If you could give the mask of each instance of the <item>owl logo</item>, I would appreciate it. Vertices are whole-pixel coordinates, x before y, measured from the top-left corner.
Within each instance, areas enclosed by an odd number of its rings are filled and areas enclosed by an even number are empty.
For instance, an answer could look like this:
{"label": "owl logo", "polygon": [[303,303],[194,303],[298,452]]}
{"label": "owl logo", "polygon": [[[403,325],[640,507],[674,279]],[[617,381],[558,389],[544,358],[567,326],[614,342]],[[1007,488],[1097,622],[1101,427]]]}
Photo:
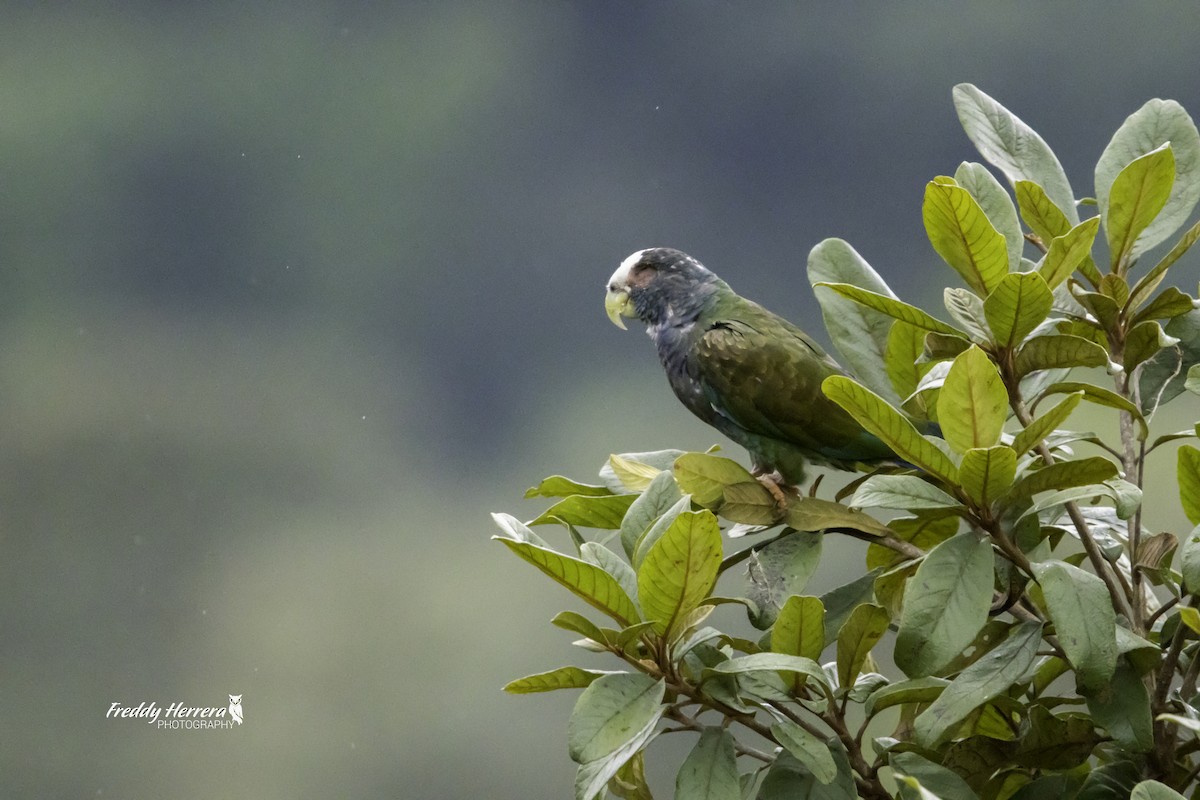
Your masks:
{"label": "owl logo", "polygon": [[239,725],[243,724],[243,711],[241,703],[242,695],[235,695],[229,694],[230,703],[228,709],[230,715],[233,721]]}

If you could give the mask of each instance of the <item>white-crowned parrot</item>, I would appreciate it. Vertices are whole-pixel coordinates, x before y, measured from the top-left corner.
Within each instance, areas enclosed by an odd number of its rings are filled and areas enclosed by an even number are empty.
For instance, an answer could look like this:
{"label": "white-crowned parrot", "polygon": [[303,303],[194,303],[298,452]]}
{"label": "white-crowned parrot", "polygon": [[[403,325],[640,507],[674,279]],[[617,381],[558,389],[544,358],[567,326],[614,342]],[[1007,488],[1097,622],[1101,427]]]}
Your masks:
{"label": "white-crowned parrot", "polygon": [[822,394],[821,385],[825,377],[846,373],[802,330],[761,306],[736,294],[729,285],[691,256],[671,248],[651,248],[635,252],[625,259],[609,279],[605,304],[609,319],[623,329],[625,317],[644,321],[675,394],[690,411],[748,450],[755,474],[769,484],[801,485],[806,461],[852,471],[859,463],[872,464],[897,460],[889,446],[860,427],[849,414]]}

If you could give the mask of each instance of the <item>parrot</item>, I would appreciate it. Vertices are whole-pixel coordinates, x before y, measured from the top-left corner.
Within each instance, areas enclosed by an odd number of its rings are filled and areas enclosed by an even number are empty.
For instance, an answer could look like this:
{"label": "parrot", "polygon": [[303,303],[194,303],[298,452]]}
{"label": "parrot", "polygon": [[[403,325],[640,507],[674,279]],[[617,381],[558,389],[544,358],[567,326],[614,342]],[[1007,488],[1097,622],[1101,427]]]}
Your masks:
{"label": "parrot", "polygon": [[821,384],[828,376],[848,374],[814,340],[788,321],[739,294],[696,259],[674,248],[654,247],[637,251],[623,260],[606,285],[605,307],[609,320],[624,330],[626,318],[643,321],[675,395],[694,415],[749,451],[753,473],[782,503],[782,485],[794,490],[804,482],[807,462],[853,472],[861,464],[901,463],[889,446],[860,426],[848,413],[822,393]]}

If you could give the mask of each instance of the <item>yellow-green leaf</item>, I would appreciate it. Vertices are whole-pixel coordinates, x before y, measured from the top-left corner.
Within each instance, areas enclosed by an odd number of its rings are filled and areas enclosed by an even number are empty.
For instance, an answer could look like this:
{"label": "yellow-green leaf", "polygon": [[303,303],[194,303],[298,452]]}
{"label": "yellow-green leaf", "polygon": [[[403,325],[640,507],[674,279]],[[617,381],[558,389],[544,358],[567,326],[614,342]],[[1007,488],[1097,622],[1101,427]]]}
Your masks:
{"label": "yellow-green leaf", "polygon": [[[1187,518],[1195,525],[1200,525],[1200,450],[1190,445],[1182,445],[1178,451],[1177,476],[1182,506]],[[1193,592],[1200,587],[1192,587]]]}
{"label": "yellow-green leaf", "polygon": [[646,618],[655,622],[655,632],[665,636],[673,631],[675,625],[700,604],[711,592],[716,580],[723,553],[719,526],[711,511],[681,513],[648,552],[638,568],[638,595]]}
{"label": "yellow-green leaf", "polygon": [[608,674],[615,674],[610,671],[587,670],[572,666],[566,666],[546,672],[531,675],[511,681],[503,687],[504,691],[517,694],[535,693],[574,688],[585,688],[597,679]]}
{"label": "yellow-green leaf", "polygon": [[1118,409],[1129,413],[1139,425],[1139,440],[1144,441],[1148,436],[1148,425],[1144,417],[1132,402],[1114,392],[1092,384],[1079,382],[1060,382],[1047,387],[1042,393],[1042,398],[1053,394],[1083,392],[1083,400],[1096,404]]}
{"label": "yellow-green leaf", "polygon": [[948,456],[919,432],[910,420],[869,390],[845,376],[830,376],[822,383],[822,389],[827,396],[853,416],[859,424],[889,445],[897,455],[929,473],[950,483],[957,482],[957,468]]}
{"label": "yellow-green leaf", "polygon": [[919,328],[965,339],[968,335],[937,319],[920,309],[891,297],[864,289],[853,284],[820,282],[815,287],[827,287],[859,303],[882,312],[898,320],[906,322]]}
{"label": "yellow-green leaf", "polygon": [[1092,246],[1100,225],[1100,217],[1093,217],[1083,222],[1059,236],[1050,240],[1049,248],[1038,269],[1048,286],[1053,289],[1072,275],[1090,256]]}
{"label": "yellow-green leaf", "polygon": [[1102,346],[1081,337],[1063,334],[1054,334],[1034,337],[1023,344],[1018,352],[1015,364],[1016,374],[1021,378],[1033,372],[1044,370],[1077,367],[1102,367],[1108,365],[1108,353]]}
{"label": "yellow-green leaf", "polygon": [[986,448],[974,448],[966,451],[959,466],[960,485],[978,507],[987,507],[995,500],[1004,495],[1012,484],[1016,470],[1017,455],[1012,448],[1002,445]]}
{"label": "yellow-green leaf", "polygon": [[1010,493],[1010,497],[1015,500],[1027,498],[1044,491],[1059,490],[1102,483],[1116,476],[1118,471],[1114,463],[1100,455],[1071,461],[1057,462],[1026,474],[1015,484]]}
{"label": "yellow-green leaf", "polygon": [[929,240],[940,256],[963,277],[969,287],[982,297],[987,296],[1008,272],[1008,250],[1004,236],[995,229],[977,202],[966,189],[931,182],[927,184],[923,208],[923,219]]}
{"label": "yellow-green leaf", "polygon": [[597,566],[534,544],[497,536],[496,538],[516,554],[574,593],[590,605],[608,615],[625,627],[641,620],[631,599],[614,577]]}
{"label": "yellow-green leaf", "polygon": [[660,470],[650,465],[640,462],[625,458],[618,454],[611,454],[608,463],[614,473],[625,487],[632,492],[644,491]]}
{"label": "yellow-green leaf", "polygon": [[922,366],[916,363],[923,353],[927,331],[909,323],[895,320],[890,330],[884,356],[887,374],[894,390],[899,397],[904,398],[912,394],[924,372]]}
{"label": "yellow-green leaf", "polygon": [[833,528],[847,528],[877,536],[884,536],[890,532],[887,526],[861,511],[836,502],[813,497],[802,496],[789,501],[785,519],[789,526],[800,531],[817,531]]}
{"label": "yellow-green leaf", "polygon": [[1130,307],[1136,309],[1150,296],[1165,276],[1166,272],[1200,238],[1200,220],[1190,227],[1166,255],[1144,276],[1135,284],[1131,292]]}
{"label": "yellow-green leaf", "polygon": [[886,631],[890,620],[887,611],[883,607],[869,603],[864,603],[855,607],[839,630],[837,637],[837,661],[839,685],[843,687],[852,686],[871,650]]}
{"label": "yellow-green leaf", "polygon": [[1124,273],[1127,269],[1139,236],[1154,220],[1170,196],[1175,176],[1175,160],[1169,142],[1132,161],[1116,176],[1109,194],[1107,207],[1102,209],[1114,273]]}
{"label": "yellow-green leaf", "polygon": [[997,443],[1007,416],[1008,396],[1001,377],[995,366],[980,348],[973,346],[956,358],[947,375],[938,398],[938,418],[946,440],[956,452],[963,453],[972,448],[989,447]]}
{"label": "yellow-green leaf", "polygon": [[771,632],[770,647],[773,652],[804,657],[818,661],[825,645],[824,607],[819,598],[810,596],[791,595],[780,610]]}
{"label": "yellow-green leaf", "polygon": [[1047,317],[1053,305],[1053,294],[1042,275],[1035,273],[1024,273],[1014,272],[1005,276],[984,302],[984,312],[995,342],[1003,347],[1012,347],[1019,343]]}
{"label": "yellow-green leaf", "polygon": [[1065,421],[1083,397],[1083,392],[1076,392],[1067,396],[1046,413],[1031,421],[1029,425],[1016,434],[1013,441],[1012,448],[1018,455],[1022,455],[1042,441]]}
{"label": "yellow-green leaf", "polygon": [[724,497],[724,487],[755,480],[751,473],[734,460],[704,453],[686,453],[675,460],[673,471],[678,485],[684,493],[691,494],[694,502],[709,509],[718,506]]}

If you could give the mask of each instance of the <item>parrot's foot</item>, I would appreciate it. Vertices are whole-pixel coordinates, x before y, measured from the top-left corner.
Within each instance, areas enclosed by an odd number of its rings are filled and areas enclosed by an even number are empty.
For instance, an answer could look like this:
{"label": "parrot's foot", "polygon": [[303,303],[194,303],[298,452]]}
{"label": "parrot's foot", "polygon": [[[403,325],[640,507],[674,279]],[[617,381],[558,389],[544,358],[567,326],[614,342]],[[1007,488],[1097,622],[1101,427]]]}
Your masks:
{"label": "parrot's foot", "polygon": [[775,500],[777,508],[782,512],[787,508],[792,497],[798,497],[797,488],[783,482],[782,477],[778,473],[756,474],[757,480],[763,485]]}

